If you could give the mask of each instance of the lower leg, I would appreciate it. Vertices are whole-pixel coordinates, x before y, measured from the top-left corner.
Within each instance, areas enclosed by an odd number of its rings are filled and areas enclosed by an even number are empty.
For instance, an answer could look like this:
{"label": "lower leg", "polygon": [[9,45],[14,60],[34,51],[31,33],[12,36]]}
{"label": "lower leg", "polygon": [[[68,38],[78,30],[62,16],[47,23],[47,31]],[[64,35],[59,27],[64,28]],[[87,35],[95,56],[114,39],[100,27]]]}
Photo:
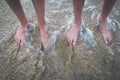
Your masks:
{"label": "lower leg", "polygon": [[74,21],[71,28],[67,34],[67,39],[69,43],[69,44],[74,45],[75,45],[77,40],[80,27],[80,26],[82,22],[81,15],[82,17],[82,12],[84,4],[84,1],[86,0],[73,0],[73,4],[74,14]]}
{"label": "lower leg", "polygon": [[84,4],[84,1],[86,0],[73,0],[73,4],[74,16],[74,24],[76,24],[80,25],[82,20],[81,21],[82,12]]}
{"label": "lower leg", "polygon": [[112,1],[106,0],[104,0],[102,8],[98,18],[99,25],[100,27],[100,31],[104,40],[105,43],[107,44],[111,42],[112,40],[112,33],[110,29],[106,23],[107,17],[112,9],[116,1],[117,0],[110,0]]}
{"label": "lower leg", "polygon": [[17,43],[22,45],[24,36],[24,31],[27,24],[27,18],[26,18],[21,5],[19,0],[6,0],[6,2],[7,2],[9,6],[15,14],[19,20],[21,24],[17,31],[15,36],[15,40]]}
{"label": "lower leg", "polygon": [[99,17],[99,21],[106,21],[107,17],[111,11],[116,1],[117,0],[110,0],[112,1],[106,0],[104,0],[103,3],[103,4]]}
{"label": "lower leg", "polygon": [[24,13],[23,9],[19,0],[6,0],[6,2],[7,2],[9,6],[15,14],[19,20],[22,25],[25,25],[27,23],[27,19]]}
{"label": "lower leg", "polygon": [[44,48],[47,46],[48,40],[48,33],[47,28],[45,24],[45,4],[44,0],[32,0],[34,7],[36,11],[38,22],[39,29],[41,36],[42,43]]}

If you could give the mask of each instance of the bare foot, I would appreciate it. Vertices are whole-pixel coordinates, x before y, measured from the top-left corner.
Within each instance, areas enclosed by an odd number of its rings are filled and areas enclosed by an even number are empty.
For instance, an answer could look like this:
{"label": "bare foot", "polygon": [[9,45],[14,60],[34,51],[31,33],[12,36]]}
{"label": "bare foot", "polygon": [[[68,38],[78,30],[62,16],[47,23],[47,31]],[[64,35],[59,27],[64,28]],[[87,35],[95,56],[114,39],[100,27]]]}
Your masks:
{"label": "bare foot", "polygon": [[48,44],[49,45],[48,32],[46,25],[43,25],[45,26],[41,28],[43,29],[40,29],[41,40],[42,42],[43,48],[47,48]]}
{"label": "bare foot", "polygon": [[73,25],[69,31],[68,30],[67,36],[67,40],[70,45],[75,45],[78,38],[78,34],[80,29],[80,25],[82,24],[76,25],[78,24],[73,24]]}
{"label": "bare foot", "polygon": [[107,44],[111,43],[112,41],[112,31],[111,30],[106,23],[107,22],[99,22],[99,29],[103,38],[104,42]]}
{"label": "bare foot", "polygon": [[23,45],[24,39],[24,33],[26,25],[25,26],[21,25],[18,27],[18,28],[16,33],[14,37],[17,44],[22,45]]}

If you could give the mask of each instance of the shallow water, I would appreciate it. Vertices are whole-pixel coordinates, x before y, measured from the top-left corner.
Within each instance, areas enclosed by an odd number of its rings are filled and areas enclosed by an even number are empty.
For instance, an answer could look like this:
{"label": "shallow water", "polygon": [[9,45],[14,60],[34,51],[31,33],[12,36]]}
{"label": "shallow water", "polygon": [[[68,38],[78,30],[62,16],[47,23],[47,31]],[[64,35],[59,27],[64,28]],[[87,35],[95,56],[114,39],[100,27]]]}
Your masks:
{"label": "shallow water", "polygon": [[17,28],[19,24],[19,22],[4,0],[1,0],[0,5],[0,39],[0,80],[120,80],[120,30],[119,32],[120,26],[120,1],[118,0],[115,6],[109,16],[107,21],[113,31],[114,38],[113,39],[113,43],[109,45],[105,45],[102,40],[102,38],[96,26],[97,24],[97,16],[100,10],[101,5],[101,1],[97,0],[86,0],[84,8],[82,17],[83,19],[82,27],[81,27],[79,35],[79,39],[76,46],[69,46],[66,40],[65,36],[73,21],[73,16],[72,1],[68,0],[57,0],[59,1],[53,0],[46,0],[46,14],[46,21],[48,26],[50,39],[50,44],[48,48],[46,50],[42,49],[41,43],[39,35],[36,16],[31,0],[21,0],[24,10],[26,15],[29,20],[30,25],[26,28],[25,35],[25,44],[21,47],[17,45],[16,44],[13,38],[14,35]]}

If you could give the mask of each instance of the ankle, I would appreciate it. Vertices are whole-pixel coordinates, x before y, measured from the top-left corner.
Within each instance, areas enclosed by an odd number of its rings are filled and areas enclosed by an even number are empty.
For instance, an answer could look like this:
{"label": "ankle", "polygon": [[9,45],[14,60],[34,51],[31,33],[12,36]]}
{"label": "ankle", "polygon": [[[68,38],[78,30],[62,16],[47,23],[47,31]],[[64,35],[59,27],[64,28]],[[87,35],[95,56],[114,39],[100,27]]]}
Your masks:
{"label": "ankle", "polygon": [[46,29],[46,24],[44,23],[42,24],[38,24],[40,30]]}
{"label": "ankle", "polygon": [[28,25],[28,20],[23,21],[21,23],[22,27],[26,27],[27,23]]}
{"label": "ankle", "polygon": [[48,30],[47,30],[46,26],[42,26],[44,27],[39,27],[39,29],[41,36],[48,34]]}
{"label": "ankle", "polygon": [[106,18],[103,18],[103,17],[99,15],[98,18],[98,22],[99,24],[106,23]]}
{"label": "ankle", "polygon": [[74,20],[73,25],[78,26],[80,26],[82,22],[82,19],[81,21],[77,22],[79,21],[75,22]]}

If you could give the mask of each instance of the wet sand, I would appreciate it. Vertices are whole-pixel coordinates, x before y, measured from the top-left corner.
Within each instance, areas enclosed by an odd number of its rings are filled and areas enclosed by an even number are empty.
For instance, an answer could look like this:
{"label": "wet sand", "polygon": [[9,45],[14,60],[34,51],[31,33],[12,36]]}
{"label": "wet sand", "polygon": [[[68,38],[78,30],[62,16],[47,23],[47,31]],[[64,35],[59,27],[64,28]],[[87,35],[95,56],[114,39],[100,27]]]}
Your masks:
{"label": "wet sand", "polygon": [[23,46],[18,46],[15,42],[13,38],[14,35],[19,24],[19,22],[4,0],[1,0],[0,5],[0,39],[0,80],[120,80],[120,25],[120,8],[119,6],[120,2],[119,0],[117,1],[115,6],[110,14],[108,18],[108,23],[111,27],[113,31],[114,36],[112,44],[108,45],[105,45],[99,32],[96,27],[97,23],[97,16],[100,10],[101,5],[101,1],[97,0],[86,0],[84,8],[82,18],[83,16],[83,21],[84,23],[79,34],[79,39],[76,46],[69,46],[66,40],[65,36],[69,28],[71,27],[73,16],[72,1],[68,0],[58,0],[60,1],[52,0],[46,0],[45,6],[46,16],[46,21],[48,26],[50,38],[51,42],[48,50],[44,50],[42,49],[38,29],[36,16],[31,0],[21,0],[24,10],[26,15],[29,20],[30,25],[26,28],[25,35],[25,42]]}

